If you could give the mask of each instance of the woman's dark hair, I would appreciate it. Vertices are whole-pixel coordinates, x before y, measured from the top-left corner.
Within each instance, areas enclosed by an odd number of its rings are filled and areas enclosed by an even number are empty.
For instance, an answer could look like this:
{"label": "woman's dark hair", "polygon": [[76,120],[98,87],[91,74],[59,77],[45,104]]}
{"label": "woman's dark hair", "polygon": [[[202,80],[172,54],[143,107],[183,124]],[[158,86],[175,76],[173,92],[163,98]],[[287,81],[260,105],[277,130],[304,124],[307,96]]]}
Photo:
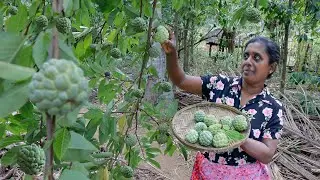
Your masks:
{"label": "woman's dark hair", "polygon": [[[245,45],[245,50],[249,44],[252,43],[258,42],[264,45],[266,50],[266,52],[269,58],[269,64],[277,63],[278,64],[280,60],[280,49],[278,45],[276,43],[269,39],[265,37],[258,36],[249,40]],[[267,78],[270,78],[273,73],[270,73]]]}

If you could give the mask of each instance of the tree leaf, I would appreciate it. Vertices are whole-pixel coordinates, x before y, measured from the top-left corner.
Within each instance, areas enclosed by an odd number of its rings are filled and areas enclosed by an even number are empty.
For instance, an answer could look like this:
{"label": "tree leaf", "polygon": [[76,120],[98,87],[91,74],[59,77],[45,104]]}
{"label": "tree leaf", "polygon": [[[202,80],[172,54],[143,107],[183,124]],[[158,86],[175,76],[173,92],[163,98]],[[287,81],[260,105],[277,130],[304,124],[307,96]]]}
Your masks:
{"label": "tree leaf", "polygon": [[72,179],[83,180],[89,180],[89,178],[87,177],[82,173],[78,171],[65,169],[62,173],[60,177],[58,178],[61,180],[68,180]]}
{"label": "tree leaf", "polygon": [[24,80],[32,76],[35,72],[35,70],[34,69],[21,66],[13,64],[12,64],[5,62],[1,62],[0,60],[0,78],[6,79],[8,80],[19,81]]}
{"label": "tree leaf", "polygon": [[61,159],[64,155],[69,145],[71,137],[70,132],[65,128],[61,129],[59,129],[56,133],[56,135],[53,144],[54,151],[57,158],[61,160]]}
{"label": "tree leaf", "polygon": [[23,141],[23,138],[22,137],[17,135],[12,135],[14,136],[7,137],[3,139],[0,140],[0,149],[5,148],[5,147],[14,143],[21,142]]}
{"label": "tree leaf", "polygon": [[28,86],[29,83],[27,82],[22,84],[16,85],[12,88],[1,93],[0,96],[0,118],[8,115],[14,111],[19,109],[27,102],[28,98],[29,91]]}
{"label": "tree leaf", "polygon": [[172,2],[173,6],[172,4],[173,9],[175,9],[177,11],[183,6],[184,2],[184,0],[172,0]]}
{"label": "tree leaf", "polygon": [[24,44],[24,40],[19,36],[18,36],[15,34],[8,33],[6,32],[0,32],[0,41],[2,45],[0,47],[0,61],[11,63],[23,45]]}
{"label": "tree leaf", "polygon": [[122,134],[123,135],[125,131],[124,132],[125,128],[127,119],[126,121],[126,115],[124,115],[118,119],[118,127],[120,134]]}
{"label": "tree leaf", "polygon": [[1,158],[1,164],[5,166],[15,165],[14,164],[16,163],[17,159],[17,152],[19,151],[20,147],[21,146],[16,146],[12,148],[8,150],[9,151],[5,153]]}
{"label": "tree leaf", "polygon": [[188,159],[188,155],[186,147],[182,144],[179,143],[179,149],[181,153],[182,153],[185,160],[186,162]]}
{"label": "tree leaf", "polygon": [[64,0],[63,3],[64,12],[66,13],[66,16],[71,16],[72,15],[73,5],[73,0]]}
{"label": "tree leaf", "polygon": [[97,148],[90,142],[82,136],[79,134],[72,131],[70,133],[71,135],[71,139],[69,148],[72,149],[88,150],[91,151],[97,151]]}
{"label": "tree leaf", "polygon": [[84,167],[84,165],[78,162],[73,162],[72,165],[71,170],[77,171],[82,173],[83,175],[88,176],[89,174],[88,170]]}
{"label": "tree leaf", "polygon": [[259,0],[259,3],[262,7],[267,8],[268,6],[268,0]]}
{"label": "tree leaf", "polygon": [[152,164],[159,168],[160,170],[161,168],[160,163],[156,161],[155,160],[150,158],[146,158],[147,160],[148,161]]}
{"label": "tree leaf", "polygon": [[45,33],[41,32],[37,38],[35,43],[33,47],[32,57],[33,57],[35,62],[38,67],[41,67],[42,65],[46,60],[48,56],[48,49],[50,45],[51,40],[51,36],[47,33]]}
{"label": "tree leaf", "polygon": [[18,11],[17,15],[13,16],[12,16],[7,20],[5,25],[7,32],[11,32],[18,33],[26,28],[28,21],[28,11],[26,6],[24,5],[20,5]]}

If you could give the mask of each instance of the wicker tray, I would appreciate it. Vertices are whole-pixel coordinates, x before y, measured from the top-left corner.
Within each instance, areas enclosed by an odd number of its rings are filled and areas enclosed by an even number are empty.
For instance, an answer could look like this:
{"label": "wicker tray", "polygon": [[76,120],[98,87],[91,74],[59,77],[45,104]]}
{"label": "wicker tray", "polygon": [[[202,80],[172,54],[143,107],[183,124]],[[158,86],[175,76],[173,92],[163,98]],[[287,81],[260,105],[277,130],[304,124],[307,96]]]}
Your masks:
{"label": "wicker tray", "polygon": [[205,103],[200,103],[185,107],[177,112],[173,118],[171,125],[172,130],[175,137],[182,143],[188,147],[195,150],[202,151],[225,152],[238,147],[248,138],[250,134],[251,124],[247,117],[248,125],[248,129],[241,133],[245,135],[245,137],[243,140],[229,144],[231,145],[226,147],[221,148],[217,148],[210,146],[208,147],[202,146],[198,143],[192,144],[185,140],[185,135],[189,130],[193,128],[195,124],[194,117],[194,112],[198,110],[203,110],[207,114],[212,114],[219,118],[228,115],[232,117],[239,114],[247,116],[236,108],[226,105],[222,104],[218,104],[210,102],[203,102]]}

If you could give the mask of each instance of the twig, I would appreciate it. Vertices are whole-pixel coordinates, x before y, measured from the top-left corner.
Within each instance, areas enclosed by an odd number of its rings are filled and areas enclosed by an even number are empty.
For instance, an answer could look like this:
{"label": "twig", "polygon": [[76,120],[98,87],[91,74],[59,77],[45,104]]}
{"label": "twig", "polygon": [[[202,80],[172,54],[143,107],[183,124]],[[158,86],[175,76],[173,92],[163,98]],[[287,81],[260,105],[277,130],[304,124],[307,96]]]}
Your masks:
{"label": "twig", "polygon": [[0,180],[10,179],[12,176],[14,172],[15,168],[12,168],[9,172],[4,175],[6,176],[0,177]]}
{"label": "twig", "polygon": [[148,116],[156,123],[157,123],[158,126],[159,124],[155,118],[153,117],[143,109],[140,108],[141,112],[142,111]]}

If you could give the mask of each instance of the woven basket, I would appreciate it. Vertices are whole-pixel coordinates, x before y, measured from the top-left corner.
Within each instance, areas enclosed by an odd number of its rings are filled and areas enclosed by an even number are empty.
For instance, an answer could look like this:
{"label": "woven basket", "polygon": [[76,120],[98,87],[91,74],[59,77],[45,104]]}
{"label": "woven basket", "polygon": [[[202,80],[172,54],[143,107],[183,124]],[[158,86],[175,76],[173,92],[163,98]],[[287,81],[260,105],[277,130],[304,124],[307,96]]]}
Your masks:
{"label": "woven basket", "polygon": [[178,111],[173,118],[171,126],[172,126],[172,130],[175,137],[182,143],[188,147],[195,150],[202,151],[222,152],[226,152],[233,149],[238,147],[248,138],[250,134],[251,124],[247,118],[248,123],[248,127],[246,131],[242,132],[245,136],[243,140],[232,143],[229,146],[221,148],[216,148],[212,146],[206,147],[202,146],[198,143],[192,144],[186,141],[185,138],[186,133],[195,126],[194,113],[198,110],[203,110],[207,114],[212,114],[219,118],[227,115],[233,117],[240,114],[246,117],[246,115],[237,109],[228,105],[212,103],[213,102],[203,102],[205,103],[200,103],[188,106]]}

